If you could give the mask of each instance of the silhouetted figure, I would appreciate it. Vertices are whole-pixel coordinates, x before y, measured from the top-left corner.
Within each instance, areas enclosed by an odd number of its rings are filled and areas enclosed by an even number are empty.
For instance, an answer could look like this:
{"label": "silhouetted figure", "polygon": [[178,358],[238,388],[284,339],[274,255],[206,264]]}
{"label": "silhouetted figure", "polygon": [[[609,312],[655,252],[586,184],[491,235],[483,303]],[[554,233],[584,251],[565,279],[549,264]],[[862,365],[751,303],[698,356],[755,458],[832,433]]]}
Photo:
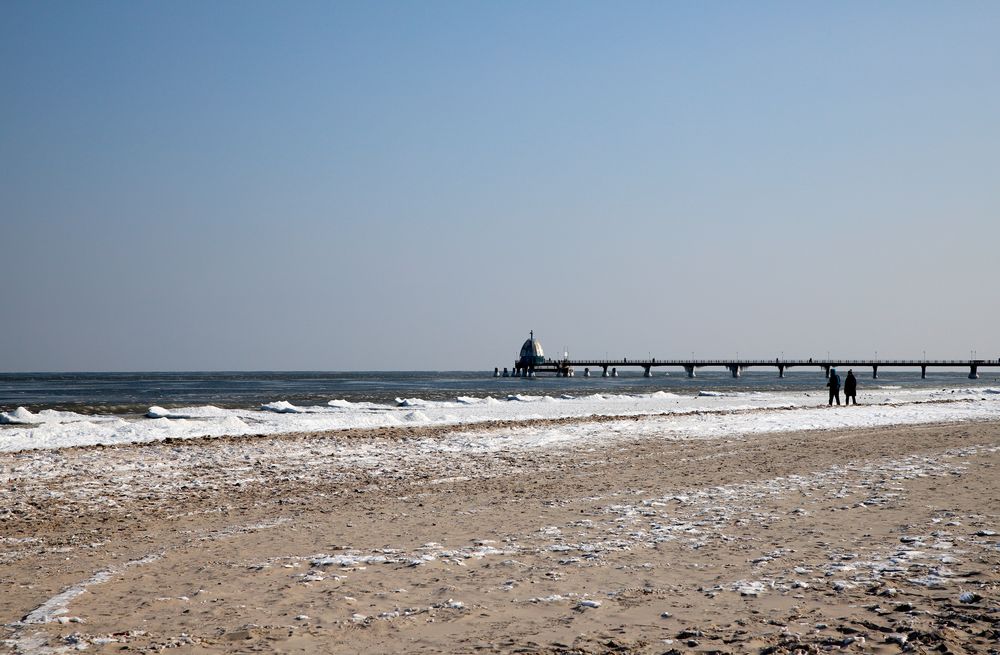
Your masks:
{"label": "silhouetted figure", "polygon": [[830,369],[830,376],[827,385],[830,389],[829,398],[829,405],[832,406],[835,399],[838,406],[841,404],[840,399],[841,379],[835,368]]}
{"label": "silhouetted figure", "polygon": [[844,382],[844,387],[845,405],[850,405],[853,398],[854,404],[857,405],[856,395],[857,391],[857,380],[852,370],[849,370]]}

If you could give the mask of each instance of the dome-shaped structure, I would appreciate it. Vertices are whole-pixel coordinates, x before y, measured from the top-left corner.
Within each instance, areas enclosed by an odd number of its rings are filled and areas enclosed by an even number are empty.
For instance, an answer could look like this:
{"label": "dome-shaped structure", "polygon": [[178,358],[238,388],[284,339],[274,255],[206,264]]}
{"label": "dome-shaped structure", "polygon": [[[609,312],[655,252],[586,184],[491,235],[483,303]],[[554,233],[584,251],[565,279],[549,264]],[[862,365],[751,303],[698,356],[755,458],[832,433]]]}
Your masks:
{"label": "dome-shaped structure", "polygon": [[532,331],[528,340],[522,345],[518,362],[518,367],[530,368],[545,362],[544,354],[541,343],[534,337]]}

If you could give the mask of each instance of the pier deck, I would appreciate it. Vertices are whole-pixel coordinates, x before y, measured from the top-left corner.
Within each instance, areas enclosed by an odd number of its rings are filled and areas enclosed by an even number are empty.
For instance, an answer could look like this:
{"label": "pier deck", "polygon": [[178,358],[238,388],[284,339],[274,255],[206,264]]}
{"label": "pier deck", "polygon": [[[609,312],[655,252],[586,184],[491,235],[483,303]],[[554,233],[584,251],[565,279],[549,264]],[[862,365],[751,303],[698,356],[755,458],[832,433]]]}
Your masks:
{"label": "pier deck", "polygon": [[794,367],[818,367],[828,377],[831,368],[871,368],[873,378],[877,379],[879,367],[910,367],[919,368],[924,379],[928,367],[947,368],[969,368],[969,379],[977,379],[979,367],[1000,367],[1000,359],[953,359],[943,360],[921,359],[759,359],[635,359],[623,358],[619,359],[570,359],[550,360],[528,367],[520,366],[516,363],[510,375],[504,368],[504,376],[530,377],[538,373],[548,373],[566,377],[574,375],[576,370],[583,368],[585,377],[590,375],[590,369],[601,369],[603,377],[615,377],[619,368],[636,367],[643,369],[645,376],[651,377],[653,368],[678,367],[686,371],[689,377],[694,377],[698,368],[714,366],[724,367],[732,373],[733,377],[740,377],[743,370],[752,367],[775,367],[780,377],[784,377],[785,370]]}

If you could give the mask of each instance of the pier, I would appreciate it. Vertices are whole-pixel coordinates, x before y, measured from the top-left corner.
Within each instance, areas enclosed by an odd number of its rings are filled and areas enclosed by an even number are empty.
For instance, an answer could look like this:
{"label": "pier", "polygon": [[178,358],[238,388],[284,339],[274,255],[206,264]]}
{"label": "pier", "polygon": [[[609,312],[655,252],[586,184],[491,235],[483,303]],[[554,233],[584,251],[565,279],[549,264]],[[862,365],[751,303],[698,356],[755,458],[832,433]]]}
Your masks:
{"label": "pier", "polygon": [[696,377],[696,369],[708,367],[721,367],[729,371],[735,379],[741,377],[742,372],[749,368],[774,367],[779,377],[784,377],[786,370],[795,367],[811,367],[822,371],[827,378],[832,368],[871,368],[873,379],[878,379],[879,367],[910,368],[920,368],[921,378],[926,378],[927,368],[968,368],[968,379],[979,379],[979,368],[992,367],[1000,369],[1000,359],[842,359],[832,358],[786,359],[782,358],[768,359],[661,359],[657,358],[637,359],[571,359],[567,356],[561,359],[546,359],[540,343],[532,333],[522,347],[520,355],[510,370],[495,368],[494,373],[495,377],[533,377],[540,373],[564,377],[574,376],[577,370],[582,369],[584,378],[600,370],[600,377],[617,377],[619,369],[641,368],[645,377],[653,377],[653,369],[669,367],[683,369],[690,378]]}
{"label": "pier", "polygon": [[720,367],[729,371],[735,379],[741,377],[742,372],[751,367],[768,367],[775,368],[779,377],[784,377],[786,370],[795,367],[812,367],[822,371],[827,378],[832,368],[871,368],[873,379],[878,379],[879,367],[905,367],[920,368],[921,378],[926,378],[927,368],[968,368],[968,379],[978,379],[980,367],[995,367],[1000,369],[1000,360],[957,360],[841,359],[714,359],[638,359],[624,358],[619,360],[595,359],[571,359],[549,360],[533,366],[523,367],[515,366],[508,376],[519,377],[531,377],[540,373],[566,377],[574,376],[579,369],[583,369],[583,375],[587,377],[597,373],[603,377],[618,377],[618,371],[631,367],[642,369],[644,377],[652,377],[654,368],[672,367],[684,370],[690,378],[696,377],[697,369],[707,367]]}

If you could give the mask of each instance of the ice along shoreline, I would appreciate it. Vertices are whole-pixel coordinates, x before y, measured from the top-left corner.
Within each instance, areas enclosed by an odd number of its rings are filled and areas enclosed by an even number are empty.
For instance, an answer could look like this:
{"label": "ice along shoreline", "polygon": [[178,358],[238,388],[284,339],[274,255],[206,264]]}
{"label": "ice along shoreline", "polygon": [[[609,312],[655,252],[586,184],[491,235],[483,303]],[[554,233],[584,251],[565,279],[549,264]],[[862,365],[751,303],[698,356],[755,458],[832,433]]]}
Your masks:
{"label": "ice along shoreline", "polygon": [[88,415],[50,410],[33,413],[21,408],[0,416],[0,452],[153,442],[174,439],[278,435],[389,428],[442,427],[455,431],[467,426],[498,424],[497,434],[518,425],[519,441],[527,444],[582,438],[589,430],[580,426],[554,425],[546,423],[566,419],[646,417],[641,426],[632,424],[631,431],[688,437],[755,432],[871,427],[890,425],[1000,419],[1000,388],[975,387],[946,389],[869,389],[862,406],[830,410],[818,392],[748,392],[726,393],[704,391],[692,396],[660,391],[644,394],[606,394],[543,396],[512,394],[503,399],[464,396],[448,401],[399,398],[392,404],[332,400],[324,405],[302,406],[283,401],[268,402],[255,409],[225,409],[209,405],[171,409],[152,406],[144,417],[125,417],[118,415]]}

